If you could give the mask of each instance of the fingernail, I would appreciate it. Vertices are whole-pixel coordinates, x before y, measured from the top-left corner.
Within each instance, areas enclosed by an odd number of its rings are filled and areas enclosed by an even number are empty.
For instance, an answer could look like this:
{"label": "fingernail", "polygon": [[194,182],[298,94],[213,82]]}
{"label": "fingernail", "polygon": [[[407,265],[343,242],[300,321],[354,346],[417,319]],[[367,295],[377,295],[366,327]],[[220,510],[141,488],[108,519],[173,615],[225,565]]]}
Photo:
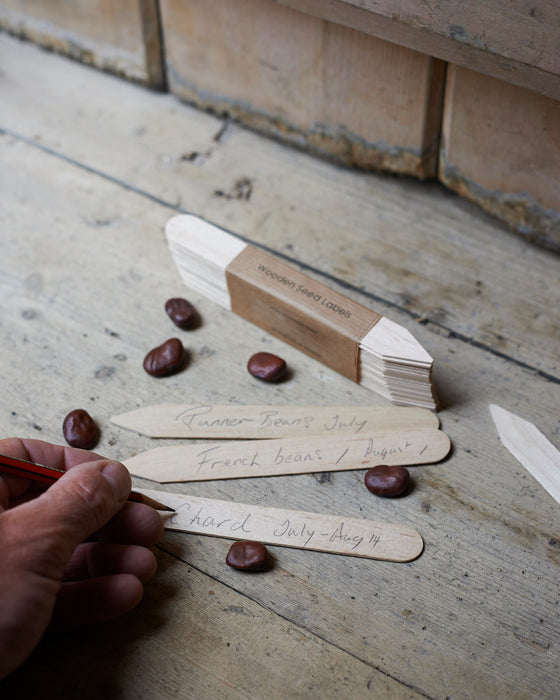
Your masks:
{"label": "fingernail", "polygon": [[117,462],[108,462],[102,470],[103,477],[109,482],[117,500],[125,500],[130,492],[131,486],[131,481],[130,476],[126,468],[121,464]]}

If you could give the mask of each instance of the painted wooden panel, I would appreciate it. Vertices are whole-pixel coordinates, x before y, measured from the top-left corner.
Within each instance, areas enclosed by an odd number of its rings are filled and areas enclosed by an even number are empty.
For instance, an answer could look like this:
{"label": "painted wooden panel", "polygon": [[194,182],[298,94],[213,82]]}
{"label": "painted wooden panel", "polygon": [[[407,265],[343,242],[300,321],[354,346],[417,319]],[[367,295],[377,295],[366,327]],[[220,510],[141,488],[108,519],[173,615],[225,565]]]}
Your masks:
{"label": "painted wooden panel", "polygon": [[0,28],[83,62],[156,88],[162,88],[165,83],[163,74],[157,0],[121,0],[115,3],[109,0],[0,0]]}
{"label": "painted wooden panel", "polygon": [[161,8],[170,91],[187,101],[219,113],[226,113],[252,127],[315,152],[335,158],[344,163],[370,168],[378,168],[425,177],[435,173],[434,150],[437,146],[444,68],[441,62],[357,31],[300,13],[266,0],[196,0],[186,3],[179,0],[163,0]]}
{"label": "painted wooden panel", "polygon": [[440,163],[440,177],[445,184],[467,198],[473,200],[521,234],[550,248],[560,250],[560,102],[504,82],[455,66],[448,66],[446,100]]}

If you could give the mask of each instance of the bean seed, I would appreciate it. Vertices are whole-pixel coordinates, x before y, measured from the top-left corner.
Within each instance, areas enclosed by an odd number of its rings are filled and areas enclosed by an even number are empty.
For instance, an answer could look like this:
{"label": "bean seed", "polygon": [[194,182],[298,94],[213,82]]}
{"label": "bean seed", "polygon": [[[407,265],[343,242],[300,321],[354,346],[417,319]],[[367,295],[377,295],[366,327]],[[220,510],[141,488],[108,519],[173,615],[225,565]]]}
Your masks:
{"label": "bean seed", "polygon": [[251,356],[248,362],[247,368],[250,374],[255,377],[264,381],[271,382],[279,381],[285,377],[287,368],[286,363],[283,359],[273,354],[265,352],[260,352]]}
{"label": "bean seed", "polygon": [[262,571],[266,569],[268,564],[268,552],[265,545],[256,541],[244,540],[235,542],[231,545],[226,558],[226,562],[230,567],[250,571]]}
{"label": "bean seed", "polygon": [[175,325],[184,330],[192,328],[196,323],[198,315],[193,305],[187,300],[183,298],[170,298],[165,305],[165,311]]}
{"label": "bean seed", "polygon": [[378,465],[368,470],[365,476],[365,484],[368,490],[376,495],[389,497],[401,494],[405,491],[409,483],[409,471],[404,467],[400,466]]}
{"label": "bean seed", "polygon": [[97,444],[99,437],[99,430],[96,424],[88,412],[82,409],[76,409],[67,414],[63,423],[63,434],[66,441],[70,446],[90,450]]}
{"label": "bean seed", "polygon": [[143,366],[146,372],[151,375],[157,377],[167,376],[179,372],[183,367],[185,359],[185,351],[182,342],[177,338],[171,338],[149,352],[144,359]]}

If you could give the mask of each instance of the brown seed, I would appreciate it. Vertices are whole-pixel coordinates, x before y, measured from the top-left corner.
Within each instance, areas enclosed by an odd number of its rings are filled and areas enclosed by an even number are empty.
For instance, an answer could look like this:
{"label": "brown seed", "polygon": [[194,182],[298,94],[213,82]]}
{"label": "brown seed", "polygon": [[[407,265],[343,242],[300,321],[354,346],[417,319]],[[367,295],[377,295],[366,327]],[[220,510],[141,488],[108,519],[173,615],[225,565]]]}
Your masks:
{"label": "brown seed", "polygon": [[273,354],[265,352],[260,352],[251,356],[247,364],[247,368],[250,374],[259,379],[269,382],[277,382],[285,377],[287,368],[286,363],[283,359]]}
{"label": "brown seed", "polygon": [[75,409],[66,416],[63,423],[63,434],[66,441],[70,446],[90,450],[97,444],[99,437],[99,430],[96,424],[88,412],[82,409]]}
{"label": "brown seed", "polygon": [[182,342],[176,338],[171,338],[149,352],[144,359],[143,366],[146,372],[152,376],[159,377],[170,375],[178,372],[183,368],[185,357],[185,351]]}
{"label": "brown seed", "polygon": [[195,308],[190,302],[183,298],[170,298],[165,305],[165,311],[175,325],[184,330],[190,329],[196,324],[197,318],[197,313]]}
{"label": "brown seed", "polygon": [[245,540],[243,541],[237,541],[232,544],[228,552],[226,559],[226,563],[233,568],[251,571],[262,571],[267,568],[268,560],[268,552],[265,545],[256,541]]}
{"label": "brown seed", "polygon": [[365,474],[365,484],[368,490],[376,495],[389,497],[399,495],[405,491],[409,483],[409,472],[405,467],[399,466],[380,465],[372,468]]}

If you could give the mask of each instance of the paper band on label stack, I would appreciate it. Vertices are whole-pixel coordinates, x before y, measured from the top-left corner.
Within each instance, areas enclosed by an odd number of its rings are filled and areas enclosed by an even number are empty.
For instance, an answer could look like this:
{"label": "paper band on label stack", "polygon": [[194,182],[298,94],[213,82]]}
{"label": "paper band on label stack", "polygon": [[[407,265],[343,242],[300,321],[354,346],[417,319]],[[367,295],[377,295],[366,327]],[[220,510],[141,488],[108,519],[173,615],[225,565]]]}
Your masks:
{"label": "paper band on label stack", "polygon": [[234,312],[335,370],[397,404],[436,408],[432,379],[433,359],[407,329],[335,291],[274,257],[207,222],[192,215],[178,215],[169,220],[166,226],[166,235],[171,253],[183,281],[187,286],[225,308]]}

